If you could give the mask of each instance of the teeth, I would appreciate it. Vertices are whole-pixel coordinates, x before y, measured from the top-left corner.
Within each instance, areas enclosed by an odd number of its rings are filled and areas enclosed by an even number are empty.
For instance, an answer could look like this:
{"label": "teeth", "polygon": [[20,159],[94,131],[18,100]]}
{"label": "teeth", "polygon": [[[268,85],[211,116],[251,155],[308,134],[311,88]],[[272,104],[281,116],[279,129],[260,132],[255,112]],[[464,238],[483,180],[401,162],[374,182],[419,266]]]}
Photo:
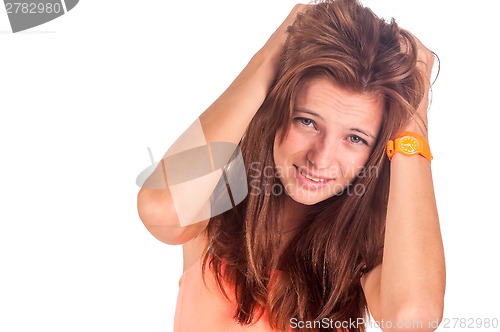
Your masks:
{"label": "teeth", "polygon": [[315,182],[323,182],[326,180],[324,179],[320,179],[312,177],[302,171],[300,171],[300,174],[307,178],[308,179],[309,179]]}

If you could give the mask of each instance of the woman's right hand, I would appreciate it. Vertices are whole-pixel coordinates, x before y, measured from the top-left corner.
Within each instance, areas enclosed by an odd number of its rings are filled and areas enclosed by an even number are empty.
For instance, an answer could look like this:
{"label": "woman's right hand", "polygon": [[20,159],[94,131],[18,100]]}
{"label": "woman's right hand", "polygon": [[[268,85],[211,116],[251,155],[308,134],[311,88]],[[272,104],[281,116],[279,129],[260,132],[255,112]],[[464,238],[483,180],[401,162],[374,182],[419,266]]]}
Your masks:
{"label": "woman's right hand", "polygon": [[262,48],[259,52],[265,57],[269,58],[275,69],[276,72],[282,55],[284,46],[288,35],[287,31],[288,27],[292,25],[297,17],[299,13],[303,12],[313,5],[300,4],[296,4],[286,18],[282,23],[270,37]]}

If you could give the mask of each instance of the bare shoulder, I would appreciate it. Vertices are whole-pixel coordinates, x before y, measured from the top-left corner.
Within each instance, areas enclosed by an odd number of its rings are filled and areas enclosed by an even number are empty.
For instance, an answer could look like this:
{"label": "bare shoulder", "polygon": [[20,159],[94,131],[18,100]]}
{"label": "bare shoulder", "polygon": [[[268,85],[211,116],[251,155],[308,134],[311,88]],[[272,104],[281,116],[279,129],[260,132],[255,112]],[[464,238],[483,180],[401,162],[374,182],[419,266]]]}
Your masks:
{"label": "bare shoulder", "polygon": [[370,312],[375,319],[380,318],[380,283],[382,267],[382,264],[379,264],[361,278],[361,284],[367,303]]}
{"label": "bare shoulder", "polygon": [[194,264],[198,263],[202,258],[203,253],[206,248],[208,244],[208,239],[206,229],[192,239],[188,241],[183,244],[183,270],[185,271]]}

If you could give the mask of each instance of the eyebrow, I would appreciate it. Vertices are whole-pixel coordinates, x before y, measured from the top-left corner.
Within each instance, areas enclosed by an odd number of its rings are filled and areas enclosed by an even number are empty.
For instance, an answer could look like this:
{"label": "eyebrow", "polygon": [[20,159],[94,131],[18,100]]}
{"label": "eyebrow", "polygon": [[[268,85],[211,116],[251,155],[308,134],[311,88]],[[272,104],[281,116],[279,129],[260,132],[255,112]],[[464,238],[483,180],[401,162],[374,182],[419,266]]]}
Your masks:
{"label": "eyebrow", "polygon": [[363,134],[368,137],[372,138],[372,139],[376,140],[376,137],[358,128],[351,128],[350,130]]}
{"label": "eyebrow", "polygon": [[320,115],[319,114],[303,108],[298,108],[294,109],[293,113],[299,113],[297,112],[304,113],[315,116],[321,119],[322,120],[324,120],[324,118]]}

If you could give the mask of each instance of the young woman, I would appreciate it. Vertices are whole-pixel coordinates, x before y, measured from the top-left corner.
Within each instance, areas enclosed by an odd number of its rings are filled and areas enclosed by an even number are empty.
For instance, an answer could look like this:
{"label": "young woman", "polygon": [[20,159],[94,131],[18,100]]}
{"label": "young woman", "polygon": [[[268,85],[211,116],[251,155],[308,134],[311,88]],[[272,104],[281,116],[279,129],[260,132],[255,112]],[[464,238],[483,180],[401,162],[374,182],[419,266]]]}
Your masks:
{"label": "young woman", "polygon": [[[368,309],[382,330],[434,330],[442,317],[445,282],[444,256],[430,168],[431,155],[427,141],[427,123],[428,93],[434,57],[415,37],[392,22],[387,23],[353,0],[339,0],[297,6],[231,85],[170,148],[157,171],[148,179],[138,195],[139,214],[146,227],[157,239],[170,244],[183,244],[184,272],[180,284],[175,323],[175,331],[208,331],[335,330],[364,331]],[[223,155],[230,155],[228,146],[239,146],[219,173],[217,142],[227,142]],[[247,183],[235,186],[242,167]],[[222,208],[221,197],[228,197],[233,208]],[[159,190],[152,182],[162,180],[166,184]]]}

